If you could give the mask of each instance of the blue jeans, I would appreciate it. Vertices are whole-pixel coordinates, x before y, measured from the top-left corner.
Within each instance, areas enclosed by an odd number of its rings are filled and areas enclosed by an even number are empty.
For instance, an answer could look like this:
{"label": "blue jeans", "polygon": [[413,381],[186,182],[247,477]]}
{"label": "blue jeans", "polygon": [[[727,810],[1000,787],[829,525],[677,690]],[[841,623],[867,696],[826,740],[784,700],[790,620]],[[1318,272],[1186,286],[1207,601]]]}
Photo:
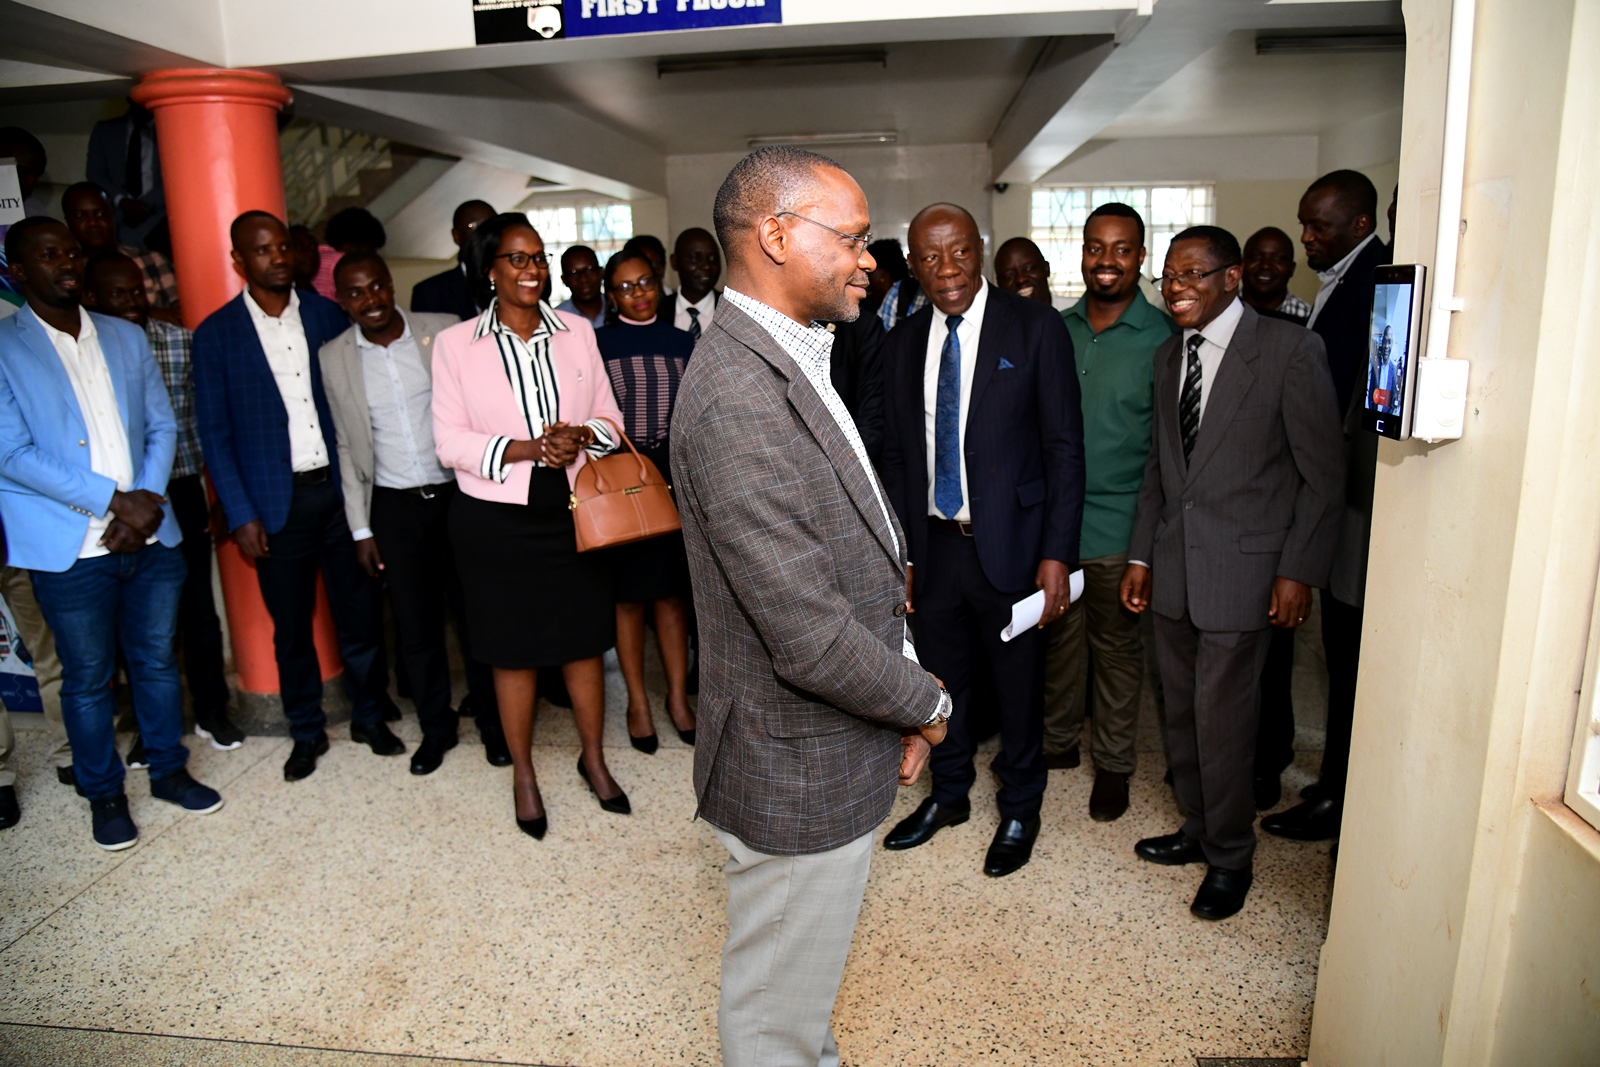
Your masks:
{"label": "blue jeans", "polygon": [[31,572],[35,595],[54,635],[63,673],[61,697],[63,719],[73,748],[76,780],[90,800],[122,795],[125,769],[115,747],[115,702],[111,684],[119,645],[123,653],[132,685],[133,706],[150,764],[150,776],[157,779],[185,767],[189,752],[182,743],[181,692],[174,648],[178,608],[187,567],[180,549],[151,544],[135,552],[80,559],[64,573]]}

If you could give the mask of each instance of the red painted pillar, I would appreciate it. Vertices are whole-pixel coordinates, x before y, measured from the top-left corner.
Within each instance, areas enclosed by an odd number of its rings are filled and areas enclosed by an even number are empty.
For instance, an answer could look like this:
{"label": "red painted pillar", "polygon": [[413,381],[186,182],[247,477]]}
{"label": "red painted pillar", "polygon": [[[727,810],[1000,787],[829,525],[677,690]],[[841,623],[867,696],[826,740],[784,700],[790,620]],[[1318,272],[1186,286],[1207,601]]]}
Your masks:
{"label": "red painted pillar", "polygon": [[[292,95],[274,76],[253,71],[196,69],[155,72],[144,77],[130,95],[154,113],[177,278],[185,324],[192,329],[243,289],[243,279],[232,269],[229,225],[245,210],[265,210],[282,219],[286,215],[276,116]],[[230,540],[217,548],[228,626],[241,688],[254,694],[279,692],[271,619],[261,597],[253,565]],[[330,611],[320,586],[315,634],[324,680],[342,670]]]}

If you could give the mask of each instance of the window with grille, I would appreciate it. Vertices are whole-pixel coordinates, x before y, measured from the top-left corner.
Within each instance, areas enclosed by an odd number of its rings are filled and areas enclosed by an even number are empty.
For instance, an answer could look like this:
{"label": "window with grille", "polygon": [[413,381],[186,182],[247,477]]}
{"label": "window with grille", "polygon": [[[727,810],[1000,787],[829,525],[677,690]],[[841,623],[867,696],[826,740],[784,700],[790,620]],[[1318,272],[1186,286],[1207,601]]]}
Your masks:
{"label": "window with grille", "polygon": [[1146,277],[1158,276],[1172,237],[1189,226],[1214,223],[1215,213],[1214,187],[1208,184],[1159,186],[1037,186],[1032,193],[1030,235],[1051,264],[1051,290],[1059,297],[1075,301],[1084,291],[1081,267],[1084,224],[1092,210],[1108,202],[1124,203],[1138,211],[1146,223]]}
{"label": "window with grille", "polygon": [[631,206],[624,202],[596,198],[579,200],[567,199],[534,202],[525,212],[542,239],[549,259],[552,284],[552,303],[557,304],[569,298],[570,293],[560,279],[560,256],[570,245],[581,244],[593,248],[602,267],[611,254],[620,250],[633,235]]}

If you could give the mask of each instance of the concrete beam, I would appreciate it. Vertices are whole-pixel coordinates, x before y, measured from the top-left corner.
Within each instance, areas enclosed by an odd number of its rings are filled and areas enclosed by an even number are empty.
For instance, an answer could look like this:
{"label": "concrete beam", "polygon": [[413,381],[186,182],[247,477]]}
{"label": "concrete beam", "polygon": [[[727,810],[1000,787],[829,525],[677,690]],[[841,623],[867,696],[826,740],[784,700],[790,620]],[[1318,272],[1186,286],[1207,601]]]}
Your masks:
{"label": "concrete beam", "polygon": [[489,74],[464,75],[455,92],[432,81],[427,93],[381,88],[294,84],[296,114],[345,127],[357,129],[568,186],[584,188],[626,200],[666,193],[666,165],[663,153],[562,105],[528,100],[517,90]]}

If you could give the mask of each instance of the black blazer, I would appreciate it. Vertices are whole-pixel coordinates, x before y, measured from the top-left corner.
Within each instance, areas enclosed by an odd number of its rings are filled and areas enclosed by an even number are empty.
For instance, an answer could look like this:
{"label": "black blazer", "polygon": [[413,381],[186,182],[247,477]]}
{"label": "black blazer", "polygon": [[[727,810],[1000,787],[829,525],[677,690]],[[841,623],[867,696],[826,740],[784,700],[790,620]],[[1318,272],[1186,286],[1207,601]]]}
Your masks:
{"label": "black blazer", "polygon": [[[658,307],[658,315],[669,325],[675,325],[676,309],[679,293],[675,292],[662,297]],[[720,307],[722,291],[713,289],[713,309]],[[702,323],[702,331],[706,328],[706,324]]]}
{"label": "black blazer", "polygon": [[1361,253],[1341,278],[1311,329],[1322,338],[1334,383],[1339,412],[1347,408],[1359,377],[1364,376],[1367,365],[1368,332],[1374,293],[1373,274],[1375,267],[1391,262],[1390,252],[1382,242],[1374,239]]}
{"label": "black blazer", "polygon": [[[985,575],[993,586],[1006,594],[1033,589],[1038,562],[1049,559],[1077,565],[1085,485],[1082,411],[1072,343],[1061,315],[1049,307],[990,285],[962,442],[974,539]],[[884,345],[885,431],[882,481],[907,535],[912,563],[925,557],[928,537],[928,480],[924,404],[924,371],[933,311],[931,305],[895,326]]]}
{"label": "black blazer", "polygon": [[452,314],[463,320],[476,318],[480,311],[474,300],[464,272],[458,265],[448,270],[425,279],[414,286],[411,298],[410,311]]}
{"label": "black blazer", "polygon": [[834,335],[830,366],[831,382],[853,419],[874,467],[881,466],[884,432],[884,412],[882,351],[887,335],[876,315],[862,313],[855,322],[832,324]]}

